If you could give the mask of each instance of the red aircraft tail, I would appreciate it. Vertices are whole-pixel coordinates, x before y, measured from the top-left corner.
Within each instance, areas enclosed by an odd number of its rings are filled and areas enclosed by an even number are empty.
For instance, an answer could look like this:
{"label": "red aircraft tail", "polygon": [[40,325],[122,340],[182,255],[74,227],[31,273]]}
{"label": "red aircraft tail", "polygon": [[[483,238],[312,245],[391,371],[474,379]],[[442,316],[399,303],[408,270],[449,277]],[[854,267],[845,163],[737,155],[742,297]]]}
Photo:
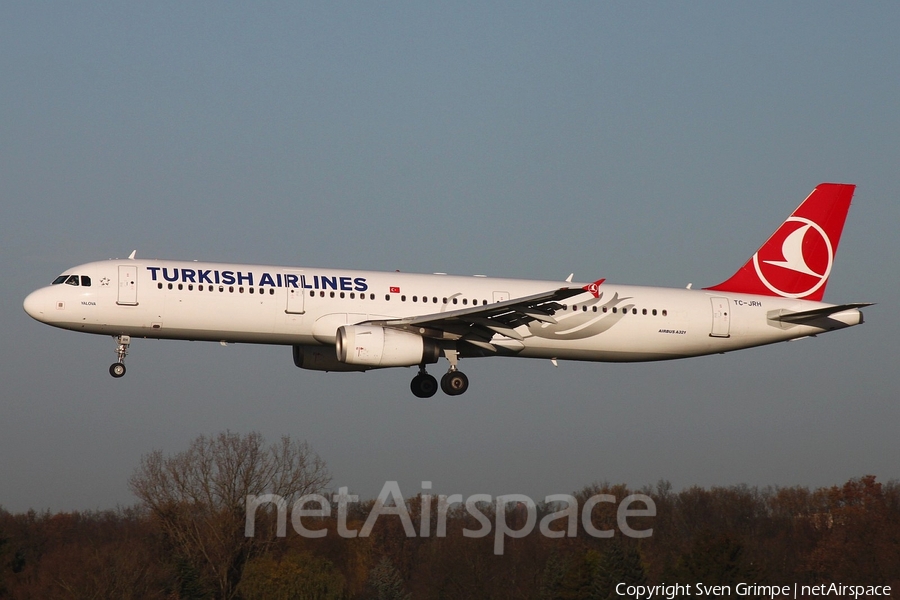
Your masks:
{"label": "red aircraft tail", "polygon": [[746,264],[729,279],[717,285],[705,289],[719,291],[784,297],[818,301],[822,299],[854,191],[855,185],[847,184],[821,183],[814,190],[749,260]]}

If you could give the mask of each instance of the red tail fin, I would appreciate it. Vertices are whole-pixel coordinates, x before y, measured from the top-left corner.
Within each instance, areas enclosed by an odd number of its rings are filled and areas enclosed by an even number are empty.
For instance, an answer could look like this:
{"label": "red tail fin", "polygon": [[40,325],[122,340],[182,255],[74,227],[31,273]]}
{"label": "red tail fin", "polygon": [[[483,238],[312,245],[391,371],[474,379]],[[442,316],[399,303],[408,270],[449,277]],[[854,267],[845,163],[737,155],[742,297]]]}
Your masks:
{"label": "red tail fin", "polygon": [[775,296],[820,301],[823,296],[855,187],[849,184],[821,183],[813,191],[740,270],[724,282],[706,289],[720,291]]}

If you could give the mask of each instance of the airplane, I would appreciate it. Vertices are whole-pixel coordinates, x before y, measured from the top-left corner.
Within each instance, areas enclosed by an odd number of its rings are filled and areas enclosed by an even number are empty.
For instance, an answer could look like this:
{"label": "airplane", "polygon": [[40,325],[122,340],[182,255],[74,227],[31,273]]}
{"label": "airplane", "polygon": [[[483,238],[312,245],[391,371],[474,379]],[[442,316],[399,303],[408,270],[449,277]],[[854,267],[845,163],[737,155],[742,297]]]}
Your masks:
{"label": "airplane", "polygon": [[452,396],[465,393],[470,383],[457,366],[462,358],[501,356],[564,360],[611,362],[660,361],[721,353],[807,337],[864,323],[861,309],[873,303],[829,304],[821,302],[856,185],[821,183],[733,276],[721,283],[702,289],[679,289],[611,284],[602,279],[589,283],[564,282],[461,276],[167,260],[129,258],[86,263],[68,270],[24,299],[24,310],[37,321],[63,329],[115,337],[117,361],[108,369],[113,377],[122,377],[132,338],[175,339],[291,346],[296,367],[325,371],[365,371],[378,368],[419,366],[409,388],[417,398],[434,396],[439,383],[425,368],[445,357],[450,365],[440,382],[441,391]]}

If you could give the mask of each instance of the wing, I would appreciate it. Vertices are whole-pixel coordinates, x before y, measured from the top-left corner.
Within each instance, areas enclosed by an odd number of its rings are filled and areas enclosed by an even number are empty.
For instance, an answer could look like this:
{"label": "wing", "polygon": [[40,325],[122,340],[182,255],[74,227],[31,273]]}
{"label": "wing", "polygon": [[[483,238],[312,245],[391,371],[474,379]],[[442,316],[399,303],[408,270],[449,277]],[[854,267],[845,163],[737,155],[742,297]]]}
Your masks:
{"label": "wing", "polygon": [[553,315],[563,308],[562,301],[587,292],[597,295],[597,287],[605,280],[601,279],[587,286],[575,288],[565,287],[537,294],[479,306],[406,318],[367,321],[366,324],[410,331],[426,337],[467,342],[483,350],[497,352],[497,347],[489,341],[496,333],[521,342],[524,337],[514,330],[520,326],[536,321],[548,323],[557,323]]}

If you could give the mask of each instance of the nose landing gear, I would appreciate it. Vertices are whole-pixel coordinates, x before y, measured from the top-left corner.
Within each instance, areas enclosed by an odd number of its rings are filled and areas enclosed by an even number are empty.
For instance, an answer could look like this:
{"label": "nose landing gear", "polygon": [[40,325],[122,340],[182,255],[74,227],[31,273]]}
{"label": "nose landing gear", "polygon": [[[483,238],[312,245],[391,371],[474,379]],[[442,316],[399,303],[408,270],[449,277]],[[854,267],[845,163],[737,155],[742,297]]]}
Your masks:
{"label": "nose landing gear", "polygon": [[111,365],[109,369],[110,375],[115,378],[121,378],[126,373],[126,368],[124,364],[124,360],[128,352],[128,349],[130,345],[130,336],[126,335],[120,335],[115,337],[117,344],[116,352],[117,356],[117,362]]}

